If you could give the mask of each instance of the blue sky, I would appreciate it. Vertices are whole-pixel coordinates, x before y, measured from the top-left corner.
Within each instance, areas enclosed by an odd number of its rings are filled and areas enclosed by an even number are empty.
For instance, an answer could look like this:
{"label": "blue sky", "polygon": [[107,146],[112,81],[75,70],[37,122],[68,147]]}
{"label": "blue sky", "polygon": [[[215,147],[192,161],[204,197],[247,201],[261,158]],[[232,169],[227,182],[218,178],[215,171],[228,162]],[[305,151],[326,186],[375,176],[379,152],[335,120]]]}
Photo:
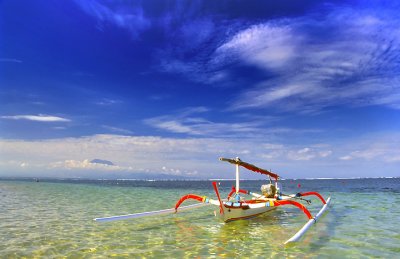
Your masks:
{"label": "blue sky", "polygon": [[[168,174],[173,177],[216,178],[233,178],[233,168],[218,161],[218,156],[235,157],[274,171],[286,178],[321,177],[365,177],[400,176],[400,30],[399,5],[394,1],[217,1],[39,1],[2,0],[0,7],[0,176],[101,177],[135,178],[135,174]],[[114,164],[91,163],[93,159],[107,160]],[[244,178],[254,177],[245,172]]]}

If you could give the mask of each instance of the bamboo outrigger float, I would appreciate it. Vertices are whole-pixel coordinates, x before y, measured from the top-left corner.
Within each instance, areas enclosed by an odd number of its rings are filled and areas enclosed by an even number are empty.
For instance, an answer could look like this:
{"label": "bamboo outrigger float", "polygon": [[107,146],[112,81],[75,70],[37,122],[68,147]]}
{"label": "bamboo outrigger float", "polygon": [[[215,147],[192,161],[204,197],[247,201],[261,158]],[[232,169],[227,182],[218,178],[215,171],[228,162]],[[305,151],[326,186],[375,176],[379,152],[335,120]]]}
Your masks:
{"label": "bamboo outrigger float", "polygon": [[[307,222],[298,232],[285,242],[285,244],[298,241],[326,210],[331,200],[330,196],[326,201],[318,192],[307,192],[290,195],[286,195],[282,193],[278,175],[267,170],[259,168],[251,164],[242,161],[238,158],[234,159],[220,158],[220,161],[226,161],[236,166],[236,185],[229,194],[226,199],[221,199],[216,181],[212,183],[217,197],[217,199],[211,199],[205,196],[201,196],[194,194],[188,194],[181,197],[176,203],[174,208],[162,210],[125,215],[93,219],[96,221],[102,222],[157,215],[172,213],[177,213],[179,211],[195,208],[209,204],[214,205],[219,207],[219,217],[225,222],[252,218],[272,210],[280,206],[291,205],[296,207],[302,211],[308,218]],[[262,185],[261,190],[262,194],[258,194],[247,190],[240,189],[239,166],[255,172],[266,175],[270,178],[270,184]],[[311,201],[302,198],[306,196],[316,196],[322,202],[323,206],[317,214],[313,217],[309,210],[301,203],[295,200],[301,200],[309,203]],[[187,206],[179,206],[188,199],[199,201],[199,203]],[[243,194],[252,196],[252,199],[244,199]],[[274,184],[272,182],[273,178]]]}

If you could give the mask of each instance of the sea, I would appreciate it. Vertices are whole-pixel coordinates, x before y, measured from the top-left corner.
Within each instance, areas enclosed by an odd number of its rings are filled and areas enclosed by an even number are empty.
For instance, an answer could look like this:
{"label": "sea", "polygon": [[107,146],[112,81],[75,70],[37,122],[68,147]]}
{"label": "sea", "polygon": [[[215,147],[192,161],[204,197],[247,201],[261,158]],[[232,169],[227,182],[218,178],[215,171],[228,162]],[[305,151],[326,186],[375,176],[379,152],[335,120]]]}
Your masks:
{"label": "sea", "polygon": [[[289,179],[281,181],[284,194],[311,191],[318,191],[326,198],[330,196],[332,200],[331,205],[327,211],[299,242],[288,245],[283,244],[307,222],[306,216],[294,206],[283,206],[253,219],[223,223],[213,213],[219,209],[211,205],[174,214],[101,223],[94,221],[94,218],[173,208],[176,201],[182,196],[189,193],[215,198],[211,181],[166,181],[123,180],[43,179],[0,179],[0,258],[202,258],[400,258],[400,178],[380,178],[376,179]],[[260,186],[267,182],[260,180],[247,180],[241,182],[241,189],[259,192]],[[235,182],[219,180],[221,196],[227,196]],[[323,204],[317,199],[311,198],[309,209],[315,215]],[[182,205],[190,205],[189,201]]]}

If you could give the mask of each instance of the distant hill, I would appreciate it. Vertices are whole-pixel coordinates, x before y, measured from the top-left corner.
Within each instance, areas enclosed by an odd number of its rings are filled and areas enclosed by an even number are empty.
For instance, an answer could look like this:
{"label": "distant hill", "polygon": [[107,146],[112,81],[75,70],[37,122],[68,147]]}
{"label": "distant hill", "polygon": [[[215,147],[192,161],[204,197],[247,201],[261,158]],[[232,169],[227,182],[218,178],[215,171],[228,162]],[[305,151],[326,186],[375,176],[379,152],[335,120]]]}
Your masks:
{"label": "distant hill", "polygon": [[112,162],[107,160],[98,159],[94,159],[89,162],[91,163],[103,164],[106,165],[112,166],[116,165]]}

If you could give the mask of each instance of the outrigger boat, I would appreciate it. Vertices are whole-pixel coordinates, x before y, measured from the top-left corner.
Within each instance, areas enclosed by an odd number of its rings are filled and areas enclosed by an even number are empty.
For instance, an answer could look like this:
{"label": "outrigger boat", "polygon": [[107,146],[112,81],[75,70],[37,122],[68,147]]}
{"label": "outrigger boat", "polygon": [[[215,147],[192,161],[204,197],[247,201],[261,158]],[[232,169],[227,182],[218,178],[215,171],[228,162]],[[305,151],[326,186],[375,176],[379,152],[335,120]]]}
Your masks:
{"label": "outrigger boat", "polygon": [[[96,221],[102,222],[135,218],[158,215],[162,214],[175,213],[179,211],[195,208],[209,204],[214,205],[219,207],[219,217],[225,222],[252,218],[272,210],[280,206],[284,206],[289,205],[294,206],[301,210],[308,218],[307,222],[298,232],[285,242],[285,244],[298,241],[326,210],[331,200],[330,196],[326,201],[318,192],[306,192],[289,195],[283,194],[281,190],[281,186],[278,181],[280,177],[276,174],[248,163],[242,161],[238,158],[234,159],[220,158],[220,161],[226,161],[236,166],[236,184],[228,195],[226,199],[221,199],[216,181],[212,183],[217,199],[212,199],[205,196],[201,196],[194,194],[188,194],[181,197],[176,203],[174,208],[156,211],[145,212],[125,215],[93,219]],[[269,176],[270,183],[261,186],[261,194],[256,193],[246,190],[240,189],[240,185],[239,168],[240,166],[252,171]],[[307,196],[315,196],[321,201],[323,205],[319,212],[314,217],[304,205],[296,200],[306,201],[308,204],[312,201],[301,198]],[[186,206],[181,206],[182,203],[190,199],[202,202]],[[245,199],[243,195],[250,195],[252,199]]]}

